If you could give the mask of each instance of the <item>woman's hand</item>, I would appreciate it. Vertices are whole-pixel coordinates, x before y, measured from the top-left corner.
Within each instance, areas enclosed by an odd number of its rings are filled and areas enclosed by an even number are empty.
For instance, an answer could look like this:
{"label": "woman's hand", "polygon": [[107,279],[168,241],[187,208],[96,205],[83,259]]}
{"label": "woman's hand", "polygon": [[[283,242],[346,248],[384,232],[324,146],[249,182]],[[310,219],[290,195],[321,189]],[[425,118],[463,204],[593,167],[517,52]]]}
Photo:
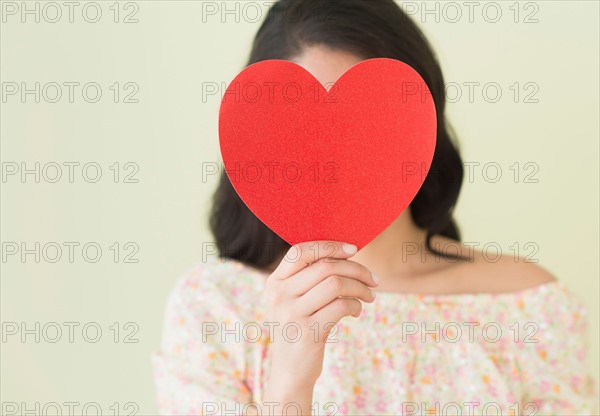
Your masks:
{"label": "woman's hand", "polygon": [[270,327],[272,358],[267,391],[268,401],[286,404],[285,400],[289,399],[301,407],[304,413],[309,411],[312,404],[312,389],[322,370],[324,350],[328,335],[332,329],[343,316],[359,317],[362,309],[361,301],[372,303],[375,297],[370,287],[374,287],[378,284],[371,273],[365,266],[347,259],[356,253],[356,246],[339,242],[327,241],[305,242],[292,246],[275,271],[268,277],[266,287],[267,317]]}

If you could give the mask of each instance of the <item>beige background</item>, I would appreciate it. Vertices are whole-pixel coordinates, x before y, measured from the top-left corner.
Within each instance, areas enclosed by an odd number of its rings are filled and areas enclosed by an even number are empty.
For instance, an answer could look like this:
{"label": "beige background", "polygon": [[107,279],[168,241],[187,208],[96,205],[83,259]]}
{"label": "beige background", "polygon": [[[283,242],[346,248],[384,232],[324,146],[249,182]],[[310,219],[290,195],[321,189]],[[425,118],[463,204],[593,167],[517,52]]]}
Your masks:
{"label": "beige background", "polygon": [[[111,404],[138,403],[140,415],[156,413],[150,355],[159,345],[164,301],[177,276],[201,258],[203,242],[210,241],[205,218],[216,177],[202,181],[202,163],[219,162],[217,123],[219,95],[202,98],[203,85],[227,83],[244,65],[257,24],[254,10],[238,2],[239,13],[203,17],[208,1],[146,1],[119,4],[119,23],[114,23],[113,2],[97,2],[103,13],[99,23],[87,23],[82,16],[83,1],[69,23],[66,6],[61,21],[53,23],[3,13],[1,36],[1,80],[5,89],[13,82],[32,88],[34,83],[97,82],[103,90],[98,103],[87,103],[77,88],[73,103],[69,103],[67,86],[59,103],[35,102],[31,94],[22,103],[19,95],[3,97],[1,112],[2,161],[6,170],[11,162],[46,165],[46,175],[53,176],[52,163],[79,162],[72,184],[65,166],[59,183],[3,175],[1,208],[3,256],[10,245],[57,242],[97,243],[103,250],[99,262],[89,263],[77,249],[71,264],[65,248],[56,264],[28,255],[23,263],[17,254],[2,260],[2,333],[1,394],[3,402],[26,402],[30,408],[50,402],[97,402],[108,415]],[[463,18],[452,24],[456,11],[439,2],[440,16],[415,14],[438,53],[449,85],[461,85],[462,98],[448,105],[450,118],[458,133],[465,162],[480,163],[471,182],[466,179],[457,212],[466,242],[498,243],[507,254],[516,242],[523,256],[538,247],[536,258],[583,299],[590,312],[590,365],[598,374],[598,281],[598,172],[599,56],[598,1],[551,1],[519,3],[517,20],[512,2],[498,2],[503,17],[494,24],[494,5],[477,7],[470,23],[467,8],[459,1]],[[35,324],[79,322],[72,344],[64,326],[61,340],[55,343],[7,335],[9,322]],[[96,184],[83,180],[80,167],[91,161],[101,165],[103,176]],[[104,330],[97,344],[82,339],[81,328],[90,321]],[[481,85],[497,82],[503,97],[495,104],[493,88],[484,100]],[[133,251],[128,242],[138,244],[137,263],[123,263],[123,256]],[[124,94],[133,91],[128,82],[138,84],[137,103],[124,103]],[[137,165],[136,183],[123,183],[123,175],[132,172],[129,161]],[[115,184],[111,165],[118,161],[122,177]],[[110,86],[119,81],[121,94],[116,104]],[[468,96],[468,82],[480,82],[471,101]],[[139,22],[126,24],[120,21],[132,11]],[[119,343],[110,328],[116,321],[121,329]],[[122,342],[137,326],[136,343]],[[120,243],[120,262],[113,261],[115,241]],[[494,166],[502,168],[502,176],[493,184]],[[526,95],[533,92],[538,103],[525,103]],[[485,177],[481,169],[486,162],[494,164]],[[46,325],[46,338],[53,338],[53,327]],[[526,183],[525,176],[531,173],[538,183]],[[56,11],[46,9],[46,18],[53,19]],[[86,17],[94,18],[94,9],[88,6]],[[515,104],[515,81],[521,94]],[[55,256],[50,244],[45,256]],[[422,8],[421,1],[406,6]],[[235,11],[235,1],[226,5]],[[515,184],[515,169],[521,173]]]}

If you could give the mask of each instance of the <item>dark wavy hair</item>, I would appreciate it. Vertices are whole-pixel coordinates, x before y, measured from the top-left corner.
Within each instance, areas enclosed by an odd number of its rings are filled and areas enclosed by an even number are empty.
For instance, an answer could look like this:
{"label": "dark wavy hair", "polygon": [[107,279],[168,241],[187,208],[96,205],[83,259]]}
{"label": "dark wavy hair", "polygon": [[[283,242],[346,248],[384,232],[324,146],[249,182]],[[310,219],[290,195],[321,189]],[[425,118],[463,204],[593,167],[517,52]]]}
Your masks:
{"label": "dark wavy hair", "polygon": [[[452,139],[453,133],[445,118],[446,97],[442,71],[430,44],[416,25],[393,0],[280,0],[272,5],[254,40],[248,64],[271,59],[288,59],[300,53],[306,46],[319,45],[352,53],[364,59],[375,58],[393,58],[407,63],[419,73],[429,87],[435,104],[437,116],[437,135],[435,152],[430,170],[420,190],[410,205],[410,211],[414,222],[427,232],[426,245],[428,250],[445,257],[456,257],[435,250],[431,245],[431,238],[437,234],[460,242],[459,231],[453,217],[453,210],[459,195],[463,176],[463,163]],[[268,267],[289,248],[288,244],[259,220],[238,196],[226,174],[222,172],[221,181],[214,195],[210,219],[210,226],[221,257],[234,259],[260,269]]]}

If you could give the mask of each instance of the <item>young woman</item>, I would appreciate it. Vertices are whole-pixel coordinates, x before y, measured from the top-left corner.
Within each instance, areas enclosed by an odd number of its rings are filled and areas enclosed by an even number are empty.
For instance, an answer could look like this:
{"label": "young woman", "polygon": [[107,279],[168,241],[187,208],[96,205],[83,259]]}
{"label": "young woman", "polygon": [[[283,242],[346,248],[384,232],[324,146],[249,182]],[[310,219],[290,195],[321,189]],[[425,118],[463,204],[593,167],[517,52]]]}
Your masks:
{"label": "young woman", "polygon": [[201,262],[180,279],[167,304],[162,350],[154,356],[160,411],[164,414],[332,414],[347,415],[420,414],[585,415],[596,411],[595,388],[585,366],[585,310],[570,292],[544,269],[511,256],[492,262],[471,246],[462,244],[452,214],[462,182],[462,164],[445,119],[444,78],[433,52],[420,30],[392,0],[282,0],[274,4],[255,38],[249,64],[268,59],[287,59],[304,67],[324,85],[334,82],[353,65],[368,58],[383,57],[404,61],[418,71],[432,92],[438,116],[437,144],[430,172],[414,201],[387,229],[361,250],[344,242],[309,242],[290,247],[257,219],[241,201],[225,175],[216,193],[210,224],[222,257]]}

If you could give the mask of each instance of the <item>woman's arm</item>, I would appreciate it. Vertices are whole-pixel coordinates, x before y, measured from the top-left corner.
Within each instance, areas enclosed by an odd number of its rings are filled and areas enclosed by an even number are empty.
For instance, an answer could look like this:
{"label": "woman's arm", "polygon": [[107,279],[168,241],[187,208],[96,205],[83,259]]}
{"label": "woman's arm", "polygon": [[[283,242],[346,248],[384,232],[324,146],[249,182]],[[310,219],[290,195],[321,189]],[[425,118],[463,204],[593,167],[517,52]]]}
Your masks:
{"label": "woman's arm", "polygon": [[[227,321],[235,322],[237,318],[223,303],[225,299],[214,281],[222,277],[212,266],[206,265],[206,269],[196,268],[189,272],[179,280],[169,296],[165,307],[163,335],[160,350],[153,355],[153,362],[158,409],[160,415],[221,415],[226,410],[230,413],[252,402],[252,393],[243,377],[243,365],[245,358],[245,347],[243,343],[235,342],[222,342],[220,335],[208,335],[204,325],[212,325]],[[206,279],[204,273],[218,273],[214,278]]]}
{"label": "woman's arm", "polygon": [[550,415],[597,415],[599,410],[597,385],[591,374],[587,361],[587,331],[588,325],[586,309],[577,297],[562,286],[558,289],[554,285],[555,290],[550,291],[539,309],[531,308],[528,322],[536,325],[535,341],[523,343],[523,349],[519,351],[520,369],[524,387],[524,393],[522,401],[527,407],[525,414]]}
{"label": "woman's arm", "polygon": [[[345,316],[359,317],[362,309],[361,301],[372,302],[375,298],[370,288],[377,285],[371,272],[362,265],[347,259],[356,253],[356,246],[338,242],[320,241],[300,244],[292,247],[267,281],[266,297],[268,321],[276,323],[272,344],[273,356],[264,402],[276,403],[274,414],[286,414],[285,406],[296,408],[295,414],[311,415],[313,387],[322,370],[325,346],[329,333],[338,321]],[[315,339],[315,333],[320,335]]]}
{"label": "woman's arm", "polygon": [[[271,366],[265,379],[265,390],[257,414],[286,414],[285,407],[292,414],[311,415],[313,387],[321,372],[327,336],[335,324],[344,316],[360,316],[361,301],[372,302],[374,297],[369,286],[376,286],[370,271],[358,263],[347,260],[357,250],[344,251],[343,243],[327,242],[312,242],[293,246],[274,272],[268,277],[264,293],[267,313],[266,322],[270,323],[270,348]],[[219,283],[224,276],[205,275],[218,272],[209,267],[180,280],[167,301],[161,351],[153,356],[160,414],[177,415],[201,414],[208,415],[236,412],[252,414],[251,404],[258,400],[246,378],[247,345],[239,342],[225,342],[217,335],[207,335],[203,329],[206,324],[219,325],[224,322],[234,323],[244,319],[239,313],[235,295],[223,292],[223,287],[235,286],[238,282]],[[248,288],[240,287],[242,292]]]}

